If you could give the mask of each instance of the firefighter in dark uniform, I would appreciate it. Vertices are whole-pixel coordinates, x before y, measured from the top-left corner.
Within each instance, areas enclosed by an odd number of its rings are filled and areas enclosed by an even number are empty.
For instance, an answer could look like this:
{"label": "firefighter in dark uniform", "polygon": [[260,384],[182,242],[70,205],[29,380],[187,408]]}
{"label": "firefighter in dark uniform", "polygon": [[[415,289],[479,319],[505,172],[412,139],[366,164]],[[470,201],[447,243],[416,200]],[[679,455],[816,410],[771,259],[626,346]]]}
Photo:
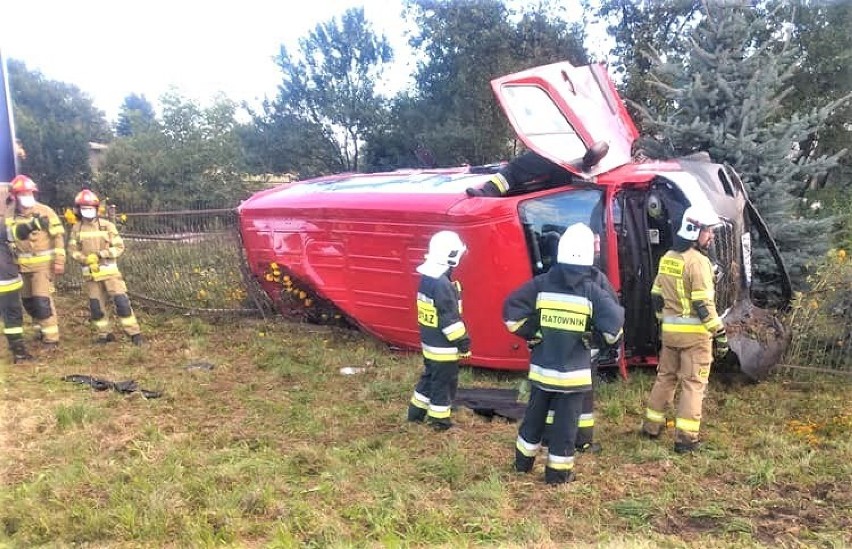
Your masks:
{"label": "firefighter in dark uniform", "polygon": [[580,223],[568,227],[558,242],[557,264],[546,273],[539,275],[513,292],[504,302],[504,320],[509,331],[527,340],[540,339],[532,348],[529,375],[531,390],[526,412],[520,427],[515,452],[515,469],[519,472],[530,472],[542,442],[548,410],[554,409],[554,420],[545,472],[545,483],[558,484],[573,480],[574,456],[577,431],[584,395],[592,386],[591,353],[586,343],[586,332],[597,330],[609,345],[615,345],[622,336],[624,311],[608,290],[595,283],[591,274],[594,252],[594,235],[587,225]]}
{"label": "firefighter in dark uniform", "polygon": [[675,422],[676,433],[674,450],[678,453],[692,452],[699,447],[699,431],[702,414],[702,406],[714,353],[720,359],[728,353],[728,343],[723,323],[716,311],[713,268],[706,252],[713,238],[712,228],[721,221],[710,207],[690,206],[683,214],[681,226],[674,240],[673,248],[662,257],[651,292],[657,315],[660,321],[662,346],[660,351],[656,380],[649,397],[641,433],[650,438],[657,438],[666,426],[666,410],[673,402],[677,385],[681,387]]}
{"label": "firefighter in dark uniform", "polygon": [[[55,278],[64,275],[66,256],[63,224],[53,209],[37,201],[33,194],[39,190],[32,179],[24,175],[18,175],[11,181],[10,194],[14,198],[15,206],[6,216],[7,233],[12,236],[16,259],[23,281],[21,293],[24,308],[33,320],[37,338],[42,341],[46,349],[53,350],[59,345],[59,324],[53,297]],[[16,227],[29,224],[37,217],[46,217],[49,221],[49,226],[36,231],[25,240],[17,239]]]}
{"label": "firefighter in dark uniform", "polygon": [[98,212],[100,200],[90,189],[83,189],[75,198],[75,208],[82,219],[72,227],[68,247],[71,257],[80,264],[89,300],[90,318],[97,335],[96,342],[100,344],[111,342],[115,340],[108,317],[110,300],[115,307],[115,311],[122,329],[134,345],[142,345],[143,341],[140,328],[127,294],[127,287],[117,263],[118,258],[124,253],[125,245],[114,224],[107,220],[100,218]]}
{"label": "firefighter in dark uniform", "polygon": [[5,336],[15,364],[34,358],[27,350],[23,337],[23,310],[21,298],[21,290],[23,286],[23,280],[20,273],[10,245],[17,241],[27,240],[32,232],[44,230],[49,226],[49,221],[46,217],[36,216],[28,223],[18,225],[14,227],[3,225],[0,229],[0,236],[4,240],[0,245],[0,318],[3,323],[3,332]]}
{"label": "firefighter in dark uniform", "polygon": [[546,181],[551,184],[567,183],[571,181],[572,174],[560,166],[533,151],[525,151],[503,167],[499,172],[495,174],[480,188],[467,188],[466,193],[472,197],[497,197],[506,195],[510,190],[522,185],[526,185],[542,181]]}
{"label": "firefighter in dark uniform", "polygon": [[461,316],[462,312],[461,287],[460,283],[451,279],[452,269],[456,266],[467,249],[458,235],[451,231],[440,231],[431,238],[425,262],[416,268],[421,275],[416,301],[421,342],[424,359],[424,369],[408,407],[408,421],[425,421],[438,430],[445,430],[451,427],[451,405],[458,386],[459,359],[470,357],[470,338]]}

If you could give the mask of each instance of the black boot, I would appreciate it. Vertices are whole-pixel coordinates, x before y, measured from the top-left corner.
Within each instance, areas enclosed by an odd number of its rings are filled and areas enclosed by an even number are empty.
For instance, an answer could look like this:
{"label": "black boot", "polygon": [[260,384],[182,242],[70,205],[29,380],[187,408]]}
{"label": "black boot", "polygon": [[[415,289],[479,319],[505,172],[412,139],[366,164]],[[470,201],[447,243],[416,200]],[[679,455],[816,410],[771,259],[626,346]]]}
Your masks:
{"label": "black boot", "polygon": [[440,419],[429,417],[427,417],[426,421],[434,430],[439,431],[444,431],[448,430],[453,427],[454,424],[448,419]]}
{"label": "black boot", "polygon": [[573,470],[558,470],[547,467],[545,469],[545,483],[550,485],[567,483],[568,482],[572,482],[575,478],[575,474]]}
{"label": "black boot", "polygon": [[675,442],[674,451],[679,454],[691,453],[699,450],[701,446],[701,442],[696,440],[697,441],[691,441]]}
{"label": "black boot", "polygon": [[26,350],[25,345],[23,340],[20,339],[10,342],[10,349],[13,355],[13,363],[16,364],[27,361],[32,360],[34,357]]}
{"label": "black boot", "polygon": [[144,341],[141,334],[135,334],[131,336],[131,341],[133,345],[138,346],[142,346],[144,343]]}
{"label": "black boot", "polygon": [[601,452],[602,446],[598,443],[594,442],[590,442],[575,447],[576,452],[583,453],[587,453],[596,454]]}
{"label": "black boot", "polygon": [[529,473],[532,469],[535,461],[535,457],[526,456],[516,448],[515,453],[515,462],[514,466],[516,471],[520,473]]}
{"label": "black boot", "polygon": [[112,332],[107,334],[103,334],[98,336],[95,341],[97,344],[101,345],[117,341],[116,338]]}
{"label": "black boot", "polygon": [[426,415],[426,410],[418,407],[412,404],[409,404],[407,416],[407,421],[412,422],[424,422]]}

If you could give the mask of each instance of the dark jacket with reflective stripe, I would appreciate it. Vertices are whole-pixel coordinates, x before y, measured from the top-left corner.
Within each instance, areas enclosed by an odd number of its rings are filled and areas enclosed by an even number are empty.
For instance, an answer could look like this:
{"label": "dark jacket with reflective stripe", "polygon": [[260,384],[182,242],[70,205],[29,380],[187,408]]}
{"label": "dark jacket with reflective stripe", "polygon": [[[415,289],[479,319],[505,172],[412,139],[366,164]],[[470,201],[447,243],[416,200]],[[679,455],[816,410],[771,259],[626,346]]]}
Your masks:
{"label": "dark jacket with reflective stripe", "polygon": [[604,287],[592,276],[590,268],[577,267],[558,264],[546,273],[539,275],[512,293],[504,303],[504,319],[510,331],[528,340],[540,334],[541,342],[532,348],[529,379],[543,390],[565,392],[585,391],[591,389],[591,353],[584,343],[584,334],[593,329],[605,334],[621,337],[624,319],[624,311],[610,290]]}
{"label": "dark jacket with reflective stripe", "polygon": [[418,321],[423,353],[426,358],[438,361],[458,361],[460,352],[468,352],[470,347],[470,339],[464,323],[461,318],[461,287],[459,283],[451,281],[447,272],[436,279],[423,274],[419,285],[417,299]]}
{"label": "dark jacket with reflective stripe", "polygon": [[2,235],[2,243],[0,243],[0,284],[19,279],[19,270],[8,243],[8,229],[5,225],[0,227],[0,235]]}

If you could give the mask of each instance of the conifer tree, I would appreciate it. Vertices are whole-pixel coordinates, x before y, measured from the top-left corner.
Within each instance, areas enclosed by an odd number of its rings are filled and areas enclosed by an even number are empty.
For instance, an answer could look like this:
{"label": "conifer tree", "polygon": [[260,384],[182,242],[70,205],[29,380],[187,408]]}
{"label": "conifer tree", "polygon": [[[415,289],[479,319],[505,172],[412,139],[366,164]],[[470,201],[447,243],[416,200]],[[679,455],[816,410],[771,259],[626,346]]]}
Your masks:
{"label": "conifer tree", "polygon": [[[702,21],[686,39],[689,47],[686,58],[675,63],[666,63],[658,59],[650,74],[651,82],[662,91],[668,102],[660,110],[635,104],[654,136],[654,141],[643,143],[646,153],[652,156],[681,156],[700,151],[708,151],[713,161],[731,164],[741,175],[751,199],[766,221],[779,247],[795,286],[801,287],[809,266],[824,253],[830,243],[827,234],[828,221],[803,218],[797,198],[810,178],[833,167],[839,156],[813,158],[796,154],[796,145],[821,126],[840,103],[836,101],[805,112],[785,114],[781,103],[790,90],[789,81],[797,69],[797,51],[786,37],[782,23],[772,27],[767,12],[756,8],[704,3]],[[757,292],[770,291],[778,271],[764,246],[757,246],[754,253]]]}

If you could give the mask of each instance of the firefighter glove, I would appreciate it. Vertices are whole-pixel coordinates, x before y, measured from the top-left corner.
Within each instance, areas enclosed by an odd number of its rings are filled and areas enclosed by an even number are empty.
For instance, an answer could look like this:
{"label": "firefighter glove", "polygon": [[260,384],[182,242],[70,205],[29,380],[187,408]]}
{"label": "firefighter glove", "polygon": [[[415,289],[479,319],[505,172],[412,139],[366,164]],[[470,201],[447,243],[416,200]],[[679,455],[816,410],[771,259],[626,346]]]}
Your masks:
{"label": "firefighter glove", "polygon": [[529,350],[531,350],[542,342],[542,335],[540,331],[537,331],[534,336],[527,340],[527,346]]}
{"label": "firefighter glove", "polygon": [[717,359],[722,359],[728,354],[729,350],[728,338],[724,329],[716,333],[714,337],[714,357]]}
{"label": "firefighter glove", "polygon": [[89,253],[86,258],[86,264],[88,265],[91,272],[97,272],[99,269],[99,257],[94,253]]}

